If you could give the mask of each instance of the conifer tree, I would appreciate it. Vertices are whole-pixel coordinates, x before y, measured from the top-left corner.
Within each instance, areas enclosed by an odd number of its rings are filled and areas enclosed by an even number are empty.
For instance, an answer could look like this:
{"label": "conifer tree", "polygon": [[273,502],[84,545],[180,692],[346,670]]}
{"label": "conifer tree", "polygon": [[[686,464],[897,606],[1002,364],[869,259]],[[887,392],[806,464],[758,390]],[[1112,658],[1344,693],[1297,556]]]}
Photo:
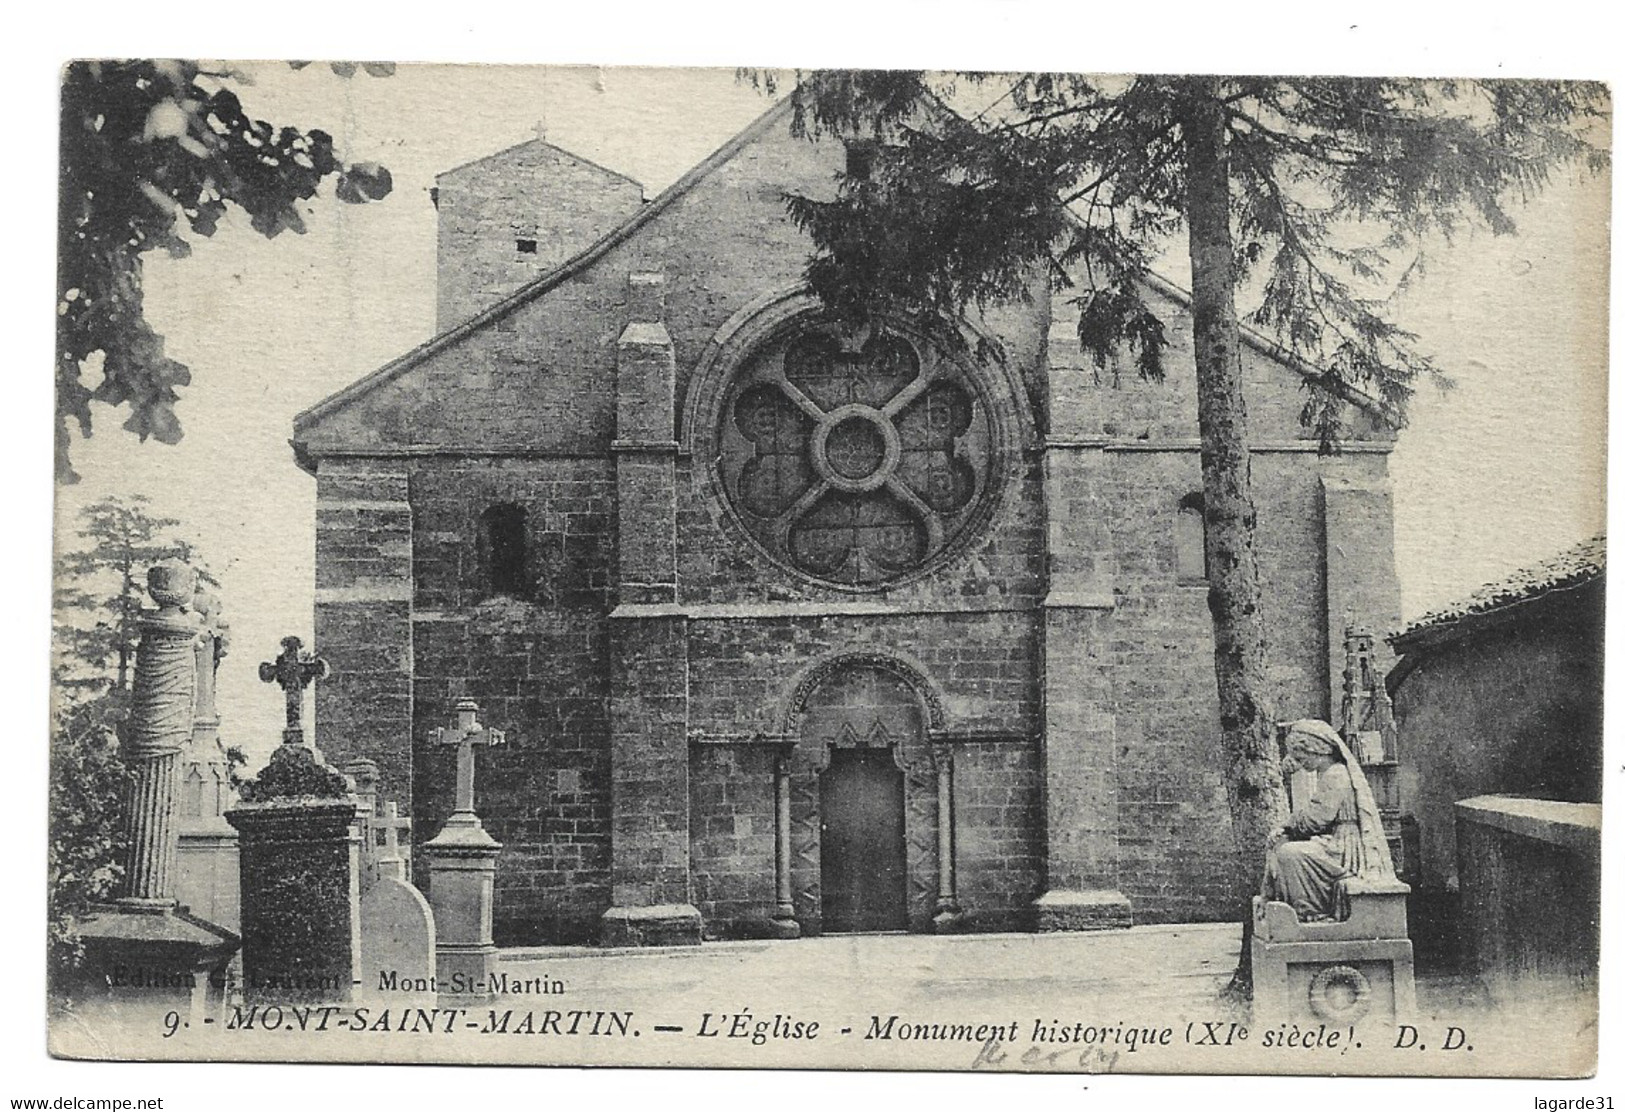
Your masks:
{"label": "conifer tree", "polygon": [[[1080,305],[1079,343],[1101,368],[1129,363],[1146,380],[1164,375],[1164,324],[1144,291],[1151,261],[1183,233],[1188,245],[1219,734],[1214,754],[1226,784],[1236,844],[1236,888],[1254,890],[1270,834],[1285,816],[1265,658],[1240,339],[1244,322],[1272,336],[1307,376],[1302,420],[1328,452],[1347,434],[1353,406],[1398,429],[1418,383],[1444,375],[1392,316],[1392,300],[1420,270],[1423,244],[1475,221],[1500,234],[1514,231],[1508,202],[1537,192],[1562,167],[1605,167],[1606,88],[1583,82],[1433,81],[1385,78],[1201,77],[1098,78],[1044,73],[942,76],[915,72],[815,71],[799,75],[793,94],[795,130],[876,144],[862,174],[843,175],[834,199],[790,196],[789,212],[816,245],[805,277],[832,312],[856,320],[880,313],[930,314],[952,321],[986,304],[1029,298],[1035,277]],[[1250,992],[1250,916],[1243,911],[1243,947],[1233,988]],[[1244,319],[1237,306],[1242,290],[1255,302]],[[972,113],[948,107],[971,100],[984,106]],[[758,84],[773,86],[774,74],[752,73]]]}
{"label": "conifer tree", "polygon": [[[53,601],[53,696],[49,772],[48,922],[50,968],[56,973],[78,961],[80,949],[73,925],[74,914],[111,894],[119,876],[126,771],[120,756],[118,733],[128,712],[147,568],[173,558],[193,563],[202,582],[217,588],[218,582],[198,561],[195,546],[182,535],[181,522],[156,515],[144,495],[100,499],[80,510],[78,527],[57,558]],[[242,758],[227,751],[233,768]]]}

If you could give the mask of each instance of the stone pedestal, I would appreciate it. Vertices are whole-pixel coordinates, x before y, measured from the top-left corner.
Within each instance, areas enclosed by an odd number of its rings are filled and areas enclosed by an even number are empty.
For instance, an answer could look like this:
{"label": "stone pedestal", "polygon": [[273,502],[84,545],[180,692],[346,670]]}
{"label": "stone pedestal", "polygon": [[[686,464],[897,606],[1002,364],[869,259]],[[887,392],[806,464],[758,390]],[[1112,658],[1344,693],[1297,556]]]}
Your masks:
{"label": "stone pedestal", "polygon": [[1353,878],[1345,882],[1351,911],[1348,920],[1302,923],[1288,904],[1254,897],[1253,978],[1255,1026],[1294,1022],[1349,1026],[1373,1022],[1391,1025],[1411,1019],[1416,1009],[1412,945],[1407,935],[1406,902],[1410,887],[1392,878]]}
{"label": "stone pedestal", "polygon": [[491,997],[497,951],[493,941],[492,916],[496,862],[502,848],[469,812],[455,813],[439,834],[422,848],[430,873],[429,901],[433,912],[435,940],[435,976],[439,992],[463,998],[485,999]]}
{"label": "stone pedestal", "polygon": [[190,750],[182,753],[175,891],[178,901],[192,913],[233,931],[240,930],[239,840],[237,831],[225,820],[224,813],[236,803],[229,779],[229,766],[217,740],[194,736]]}
{"label": "stone pedestal", "polygon": [[245,997],[249,1003],[340,1002],[351,1000],[360,967],[359,839],[354,826],[357,804],[342,776],[320,763],[311,748],[287,743],[276,750],[262,776],[245,788],[245,801],[227,813],[227,820],[239,831]]}
{"label": "stone pedestal", "polygon": [[223,816],[236,802],[229,758],[219,739],[220,720],[215,699],[217,669],[228,648],[227,623],[220,617],[221,603],[213,594],[199,590],[193,602],[204,627],[194,643],[196,685],[191,739],[180,758],[179,833],[175,885],[177,900],[193,914],[233,931],[240,930],[238,835]]}
{"label": "stone pedestal", "polygon": [[228,969],[239,946],[238,936],[177,906],[143,906],[126,903],[100,906],[76,922],[85,953],[69,995],[99,1022],[114,1025],[149,1025],[173,1010],[199,1030],[206,1018],[219,1019],[227,999]]}
{"label": "stone pedestal", "polygon": [[230,930],[239,930],[241,923],[239,840],[236,831],[228,827],[225,831],[203,831],[185,828],[180,832],[176,892],[179,903],[191,912]]}

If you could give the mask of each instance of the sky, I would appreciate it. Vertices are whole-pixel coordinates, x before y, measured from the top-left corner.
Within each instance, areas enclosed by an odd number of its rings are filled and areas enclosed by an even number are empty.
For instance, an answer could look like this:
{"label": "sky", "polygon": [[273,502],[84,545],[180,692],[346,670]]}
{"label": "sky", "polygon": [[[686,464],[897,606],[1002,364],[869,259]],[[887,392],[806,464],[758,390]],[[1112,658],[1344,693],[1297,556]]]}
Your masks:
{"label": "sky", "polygon": [[[343,160],[383,162],[393,174],[394,192],[381,204],[340,205],[327,189],[307,206],[308,233],[264,240],[237,213],[211,238],[192,237],[194,255],[184,260],[147,257],[148,317],[195,376],[177,408],[187,432],[178,446],[138,442],[118,428],[124,413],[98,408],[96,434],[73,448],[82,483],[59,491],[58,529],[70,527],[78,508],[108,493],[141,491],[161,514],[181,519],[220,580],[233,640],[219,680],[226,739],[262,756],[276,743],[278,696],[258,683],[256,669],[290,632],[311,643],[315,480],[297,468],[287,443],[294,414],[432,336],[435,299],[435,211],[428,194],[437,173],[537,135],[634,178],[651,197],[769,107],[770,100],[730,71],[573,67],[403,66],[390,78],[338,77],[327,66],[239,65],[249,81],[236,83],[247,110],[262,119],[330,131]],[[1606,177],[1565,176],[1516,212],[1518,235],[1497,237],[1483,231],[1429,246],[1430,268],[1397,312],[1457,383],[1449,393],[1424,386],[1393,459],[1397,562],[1406,619],[1603,530],[1606,421]],[[1178,281],[1183,246],[1175,244],[1165,268]]]}

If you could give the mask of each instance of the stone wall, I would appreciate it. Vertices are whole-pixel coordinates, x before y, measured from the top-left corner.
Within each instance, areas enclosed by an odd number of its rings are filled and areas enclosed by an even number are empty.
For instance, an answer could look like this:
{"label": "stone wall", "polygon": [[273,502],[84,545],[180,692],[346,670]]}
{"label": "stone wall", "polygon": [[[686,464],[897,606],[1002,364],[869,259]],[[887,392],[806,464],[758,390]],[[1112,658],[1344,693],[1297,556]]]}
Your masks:
{"label": "stone wall", "polygon": [[689,688],[689,726],[691,737],[745,739],[781,730],[798,677],[821,659],[839,653],[872,652],[911,661],[941,692],[947,731],[959,733],[1033,737],[1037,726],[1034,611],[998,610],[984,612],[802,615],[789,606],[758,603],[739,616],[725,619],[696,616],[691,625],[693,669]]}
{"label": "stone wall", "polygon": [[[476,769],[479,812],[488,831],[505,846],[498,868],[495,913],[497,937],[506,944],[587,939],[593,934],[609,893],[608,633],[605,624],[612,550],[613,470],[609,460],[493,459],[419,461],[413,472],[417,575],[413,638],[416,667],[413,732],[416,754],[415,829],[431,837],[452,809],[454,755],[427,744],[433,728],[446,724],[456,698],[467,695],[479,702],[482,720],[506,732],[507,745],[482,753]],[[479,552],[481,511],[496,504],[517,505],[525,511],[526,587],[522,597],[492,595]]]}
{"label": "stone wall", "polygon": [[414,535],[407,462],[402,460],[331,458],[322,460],[317,474],[315,647],[331,666],[331,679],[316,684],[314,736],[335,768],[362,757],[376,761],[380,768],[380,795],[412,807],[413,667],[411,615]]}
{"label": "stone wall", "polygon": [[1602,775],[1603,583],[1597,580],[1579,589],[1530,601],[1509,610],[1499,621],[1463,620],[1461,635],[1433,646],[1409,649],[1390,681],[1400,742],[1402,799],[1417,819],[1421,849],[1421,888],[1438,890],[1455,886],[1459,858],[1454,807],[1457,800],[1492,792],[1583,802],[1600,801]]}
{"label": "stone wall", "polygon": [[541,141],[531,141],[437,176],[435,199],[438,212],[438,331],[458,324],[587,247],[629,217],[644,201],[640,184]]}
{"label": "stone wall", "polygon": [[[1232,918],[1246,893],[1234,880],[1228,809],[1219,763],[1211,630],[1204,583],[1189,583],[1179,575],[1176,541],[1181,498],[1200,489],[1199,463],[1194,450],[1127,446],[1105,449],[1096,510],[1105,518],[1112,556],[1110,630],[1104,643],[1088,650],[1112,677],[1115,718],[1114,778],[1119,881],[1139,923]],[[1259,515],[1257,549],[1264,594],[1267,664],[1275,712],[1280,719],[1328,716],[1333,695],[1326,668],[1325,526],[1321,508],[1321,478],[1328,464],[1309,451],[1256,452],[1252,472]],[[1350,593],[1356,604],[1381,616],[1390,608],[1385,587],[1392,583],[1391,564],[1373,560],[1366,583],[1354,583]],[[1079,680],[1057,676],[1056,687],[1076,693]],[[1359,464],[1380,472],[1382,456],[1365,456]],[[1052,729],[1065,726],[1052,715]]]}
{"label": "stone wall", "polygon": [[1037,743],[1027,737],[959,743],[954,746],[955,838],[958,900],[965,913],[967,929],[1002,931],[1031,929],[1033,922],[1032,902],[1043,892],[1045,878],[1042,788]]}
{"label": "stone wall", "polygon": [[[1036,747],[1030,740],[1005,739],[954,743],[955,835],[959,900],[970,930],[1024,930],[1032,926],[1032,901],[1041,893],[1043,876],[1042,809]],[[690,835],[695,903],[705,918],[707,937],[760,937],[774,906],[773,751],[766,745],[706,744],[694,746],[690,775]]]}
{"label": "stone wall", "polygon": [[746,937],[761,934],[775,907],[775,869],[774,756],[771,746],[725,744],[691,746],[689,830],[694,902],[704,919],[707,938]]}
{"label": "stone wall", "polygon": [[[1175,547],[1181,501],[1200,488],[1188,324],[1176,295],[1155,293],[1170,320],[1169,378],[1157,384],[1099,374],[1079,358],[1066,303],[1042,297],[979,322],[1005,342],[1004,360],[969,361],[1001,447],[989,478],[1000,486],[983,527],[936,568],[879,591],[842,590],[785,570],[740,533],[711,483],[706,379],[728,332],[799,283],[808,244],[783,211],[784,191],[827,192],[843,148],[791,137],[782,110],[753,127],[684,192],[639,210],[641,225],[536,297],[380,372],[371,387],[300,418],[300,450],[319,461],[318,645],[337,673],[317,699],[353,739],[339,755],[379,759],[389,795],[413,802],[420,838],[432,835],[450,804],[450,760],[424,743],[464,694],[510,742],[480,761],[480,815],[506,849],[498,867],[497,932],[500,943],[587,938],[612,898],[611,838],[630,848],[613,884],[644,901],[696,902],[713,933],[742,932],[773,905],[771,741],[804,672],[842,652],[904,659],[933,689],[955,758],[960,901],[972,926],[1023,925],[1031,900],[1064,872],[1067,884],[1124,889],[1140,922],[1234,917],[1241,902],[1229,876],[1228,817],[1217,766],[1210,627],[1203,584],[1180,574]],[[1295,425],[1300,385],[1292,372],[1251,349],[1245,361],[1259,451],[1254,457],[1271,674],[1282,718],[1331,713],[1327,530],[1358,529],[1337,594],[1381,628],[1393,575],[1388,535],[1330,507],[1323,481],[1381,486],[1385,450],[1321,461]],[[625,455],[666,450],[666,425],[632,448],[616,427],[627,325],[649,316],[631,275],[663,275],[659,321],[672,353],[676,458]],[[617,493],[615,442],[626,474],[657,464],[675,478],[674,575],[614,534],[650,540],[654,507]],[[497,503],[524,509],[527,591],[491,598],[479,515]],[[442,178],[442,229],[512,236],[512,182],[476,185],[478,165],[457,179],[464,205]],[[659,634],[658,693],[633,676],[641,630]],[[448,295],[512,279],[443,263]],[[1087,846],[1066,860],[1055,856],[1075,821],[1088,825]],[[645,569],[638,591],[612,581],[623,557]]]}
{"label": "stone wall", "polygon": [[1600,805],[1482,795],[1455,805],[1463,919],[1463,939],[1470,970],[1478,974],[1495,1002],[1529,1004],[1536,992],[1564,994],[1595,989],[1600,942]]}

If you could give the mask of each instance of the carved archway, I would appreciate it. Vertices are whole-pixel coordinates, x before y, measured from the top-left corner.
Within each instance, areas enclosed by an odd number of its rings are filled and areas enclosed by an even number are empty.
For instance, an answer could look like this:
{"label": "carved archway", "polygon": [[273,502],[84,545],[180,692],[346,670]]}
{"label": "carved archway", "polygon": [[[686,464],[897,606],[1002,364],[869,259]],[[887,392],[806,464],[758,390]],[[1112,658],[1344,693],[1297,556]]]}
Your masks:
{"label": "carved archway", "polygon": [[919,703],[927,735],[935,735],[943,730],[945,715],[942,691],[919,663],[897,651],[848,650],[835,653],[820,659],[797,675],[781,716],[780,734],[792,743],[796,742],[810,697],[832,677],[844,671],[861,668],[870,668],[893,675],[911,690]]}
{"label": "carved archway", "polygon": [[929,736],[942,727],[941,697],[917,667],[891,655],[852,651],[827,658],[806,671],[795,686],[784,716],[786,742],[792,747],[784,764],[790,798],[790,878],[795,916],[806,933],[820,933],[823,919],[820,778],[829,765],[832,748],[887,749],[903,780],[902,814],[907,885],[907,917],[910,930],[927,931],[940,910],[942,857],[939,833],[941,790],[938,753]]}

